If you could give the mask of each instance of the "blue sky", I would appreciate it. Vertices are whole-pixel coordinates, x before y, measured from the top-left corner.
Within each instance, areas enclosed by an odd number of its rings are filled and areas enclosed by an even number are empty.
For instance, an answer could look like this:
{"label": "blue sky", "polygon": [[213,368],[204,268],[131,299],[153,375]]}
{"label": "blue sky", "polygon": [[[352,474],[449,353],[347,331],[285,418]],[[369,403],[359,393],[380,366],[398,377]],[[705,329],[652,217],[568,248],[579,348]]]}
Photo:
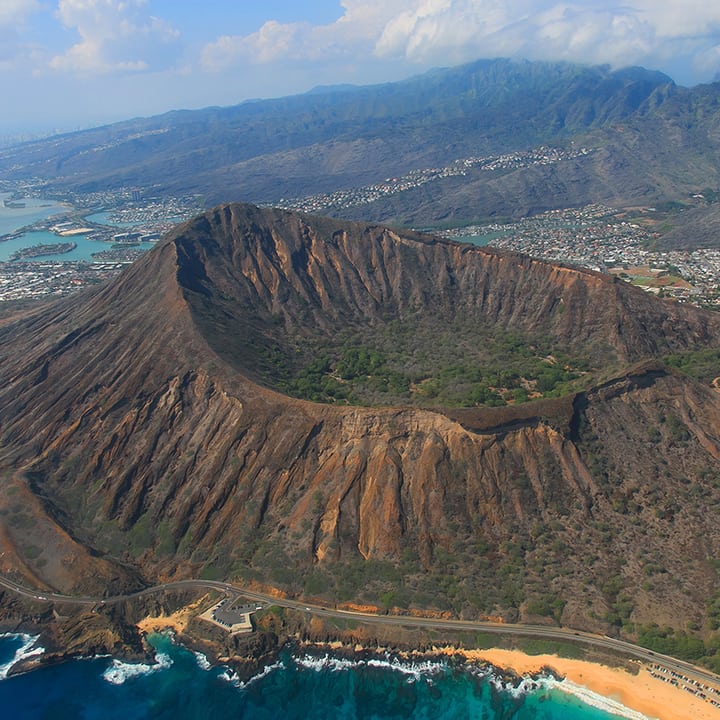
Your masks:
{"label": "blue sky", "polygon": [[480,58],[507,57],[611,64],[615,67],[637,64],[667,72],[680,84],[691,85],[720,78],[720,4],[709,0],[628,0],[616,4],[603,0],[265,0],[258,2],[243,0],[143,0],[0,0],[0,86],[3,90],[0,117],[0,138],[79,128],[173,109],[234,104],[248,98],[273,97],[306,91],[318,85],[344,83],[365,84],[399,79],[439,66],[448,66]]}

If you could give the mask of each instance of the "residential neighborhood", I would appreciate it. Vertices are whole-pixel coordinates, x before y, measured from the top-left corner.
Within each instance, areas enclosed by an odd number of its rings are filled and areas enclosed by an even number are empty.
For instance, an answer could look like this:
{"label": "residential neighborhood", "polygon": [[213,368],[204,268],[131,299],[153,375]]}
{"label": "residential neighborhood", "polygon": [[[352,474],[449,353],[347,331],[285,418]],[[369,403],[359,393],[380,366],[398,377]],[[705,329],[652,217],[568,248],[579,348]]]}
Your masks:
{"label": "residential neighborhood", "polygon": [[[720,306],[720,248],[664,251],[656,248],[659,235],[653,224],[654,207],[620,211],[598,203],[583,207],[550,211],[514,222],[470,225],[442,230],[435,233],[449,239],[521,252],[543,260],[577,266],[614,275],[659,296],[711,307]],[[96,247],[79,261],[75,252],[63,258],[38,257],[31,262],[23,251],[0,264],[0,301],[29,299],[50,295],[64,295],[112,276],[137,259],[174,225],[202,211],[201,197],[193,196],[159,198],[138,187],[69,196],[56,200],[68,206],[67,215],[40,220],[29,226],[0,237],[0,253],[5,241],[16,240],[28,233],[44,233],[72,239],[82,251],[90,240]],[[285,208],[318,213],[368,203],[384,195],[402,192],[444,177],[465,175],[470,167],[488,171],[552,163],[593,152],[583,147],[572,151],[543,147],[534,150],[489,157],[472,157],[457,161],[448,167],[419,170],[369,186],[278,203]],[[42,197],[43,185],[27,183],[0,188],[13,197]]]}

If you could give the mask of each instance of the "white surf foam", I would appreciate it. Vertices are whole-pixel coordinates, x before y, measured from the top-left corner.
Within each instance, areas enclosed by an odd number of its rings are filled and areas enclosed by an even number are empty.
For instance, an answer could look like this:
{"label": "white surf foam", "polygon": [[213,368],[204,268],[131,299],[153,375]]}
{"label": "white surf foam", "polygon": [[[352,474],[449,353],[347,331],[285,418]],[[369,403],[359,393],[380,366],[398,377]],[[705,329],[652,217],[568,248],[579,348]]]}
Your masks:
{"label": "white surf foam", "polygon": [[35,646],[39,636],[33,636],[26,634],[9,633],[0,635],[0,639],[16,639],[22,642],[21,647],[16,650],[12,659],[8,662],[0,666],[0,680],[6,679],[10,671],[14,665],[23,660],[41,655],[46,651],[42,646]]}
{"label": "white surf foam", "polygon": [[218,677],[227,682],[240,689],[246,688],[270,674],[276,670],[282,668],[283,666],[281,662],[277,662],[270,665],[265,666],[257,675],[253,676],[246,681],[240,680],[235,671],[230,668],[226,668],[224,672],[220,673]]}
{"label": "white surf foam", "polygon": [[652,720],[640,712],[633,710],[610,698],[605,697],[569,680],[559,680],[551,675],[541,675],[536,678],[524,677],[516,685],[493,674],[490,678],[490,683],[499,691],[517,697],[530,693],[544,690],[549,691],[554,689],[576,697],[587,705],[627,720]]}
{"label": "white surf foam", "polygon": [[228,668],[218,675],[218,678],[235,686],[236,687],[240,687],[240,681],[235,672]]}
{"label": "white surf foam", "polygon": [[431,677],[436,674],[445,670],[446,666],[442,663],[430,661],[416,662],[406,662],[396,658],[373,658],[353,660],[326,655],[319,657],[306,655],[299,658],[294,658],[295,663],[300,666],[312,670],[338,672],[363,667],[373,667],[397,672],[408,676],[408,681],[413,682],[422,679],[432,683]]}
{"label": "white surf foam", "polygon": [[510,695],[517,698],[536,691],[540,688],[549,688],[551,683],[558,683],[554,678],[547,676],[540,676],[536,678],[526,677],[522,677],[519,681],[511,682],[493,673],[489,674],[489,682],[496,690]]}
{"label": "white surf foam", "polygon": [[173,662],[172,658],[163,652],[156,655],[156,662],[152,664],[134,663],[128,663],[115,659],[112,662],[111,666],[103,672],[102,677],[108,682],[115,685],[121,685],[128,680],[134,678],[154,673],[172,666]]}
{"label": "white surf foam", "polygon": [[437,674],[446,670],[446,666],[441,663],[431,661],[415,662],[404,662],[396,658],[389,660],[384,660],[377,658],[372,658],[367,661],[367,666],[391,670],[409,676],[410,679],[414,681],[422,679],[430,680],[432,676]]}
{"label": "white surf foam", "polygon": [[561,681],[548,679],[548,687],[555,687],[561,691],[575,696],[587,705],[591,706],[613,715],[631,720],[651,720],[647,716],[639,712],[626,707],[619,702],[596,693],[583,686],[579,685],[568,680]]}
{"label": "white surf foam", "polygon": [[213,667],[207,658],[207,656],[200,652],[195,651],[194,654],[197,663],[199,667],[203,670],[208,671]]}
{"label": "white surf foam", "polygon": [[[550,675],[541,675],[537,677],[523,677],[515,682],[504,680],[493,672],[490,666],[467,664],[462,667],[463,671],[468,672],[479,678],[486,678],[498,691],[517,697],[544,690],[556,690],[575,696],[585,704],[627,720],[653,720],[642,714],[633,710],[610,698],[597,694],[585,687],[566,680],[559,680]],[[294,663],[300,667],[319,672],[323,671],[340,672],[362,667],[372,667],[394,671],[407,675],[409,683],[421,679],[432,683],[432,676],[447,670],[447,665],[437,661],[406,662],[396,658],[373,658],[354,660],[326,655],[321,656],[306,655],[293,658]],[[229,668],[217,676],[239,688],[244,688],[283,667],[281,661],[267,666],[259,673],[245,682],[241,681],[233,670]]]}
{"label": "white surf foam", "polygon": [[342,658],[334,657],[330,655],[326,655],[319,657],[306,655],[293,658],[295,664],[306,669],[312,670],[317,672],[324,671],[338,672],[358,667],[360,661],[354,661]]}

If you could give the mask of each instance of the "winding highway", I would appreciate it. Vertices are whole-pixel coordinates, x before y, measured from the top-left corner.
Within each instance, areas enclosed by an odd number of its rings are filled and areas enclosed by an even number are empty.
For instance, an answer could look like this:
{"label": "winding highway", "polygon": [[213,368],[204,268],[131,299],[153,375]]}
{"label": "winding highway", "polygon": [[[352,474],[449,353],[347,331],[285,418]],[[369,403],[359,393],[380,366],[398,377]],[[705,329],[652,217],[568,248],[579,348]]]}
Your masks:
{"label": "winding highway", "polygon": [[321,617],[349,619],[376,625],[487,633],[523,636],[574,643],[608,650],[648,663],[655,663],[671,671],[720,689],[720,676],[681,660],[657,653],[631,643],[605,636],[563,628],[523,624],[504,624],[489,622],[456,620],[390,615],[381,615],[341,610],[319,605],[276,597],[253,591],[225,582],[197,579],[191,579],[164,583],[129,594],[107,597],[88,597],[70,596],[28,588],[0,575],[0,586],[21,596],[36,601],[95,607],[108,606],[139,598],[176,590],[214,590],[249,599],[256,602],[297,610]]}

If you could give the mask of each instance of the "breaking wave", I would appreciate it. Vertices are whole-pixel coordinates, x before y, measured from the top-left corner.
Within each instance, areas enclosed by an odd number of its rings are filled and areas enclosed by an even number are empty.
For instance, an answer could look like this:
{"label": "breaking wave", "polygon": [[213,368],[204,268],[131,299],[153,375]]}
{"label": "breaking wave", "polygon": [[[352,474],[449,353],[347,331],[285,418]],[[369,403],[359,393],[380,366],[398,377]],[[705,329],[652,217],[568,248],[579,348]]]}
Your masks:
{"label": "breaking wave", "polygon": [[21,646],[16,650],[14,655],[9,661],[4,664],[0,665],[0,680],[6,679],[12,667],[23,660],[41,655],[45,652],[45,648],[35,645],[40,636],[32,636],[27,634],[9,633],[0,635],[0,639],[15,640],[21,641]]}
{"label": "breaking wave", "polygon": [[358,668],[369,667],[387,670],[400,673],[408,676],[409,681],[415,681],[422,678],[428,680],[434,675],[445,672],[448,668],[444,663],[433,661],[423,661],[419,662],[405,661],[398,658],[373,658],[354,660],[336,657],[328,654],[320,657],[308,655],[294,658],[295,665],[315,671],[329,671],[333,672],[346,671]]}
{"label": "breaking wave", "polygon": [[170,667],[174,664],[171,657],[163,652],[156,655],[156,662],[152,664],[136,663],[129,663],[114,659],[111,665],[103,672],[102,677],[108,682],[114,685],[121,685],[130,679],[151,674]]}
{"label": "breaking wave", "polygon": [[207,658],[207,656],[200,652],[196,651],[193,653],[196,659],[197,664],[202,670],[209,671],[212,667],[212,665]]}

